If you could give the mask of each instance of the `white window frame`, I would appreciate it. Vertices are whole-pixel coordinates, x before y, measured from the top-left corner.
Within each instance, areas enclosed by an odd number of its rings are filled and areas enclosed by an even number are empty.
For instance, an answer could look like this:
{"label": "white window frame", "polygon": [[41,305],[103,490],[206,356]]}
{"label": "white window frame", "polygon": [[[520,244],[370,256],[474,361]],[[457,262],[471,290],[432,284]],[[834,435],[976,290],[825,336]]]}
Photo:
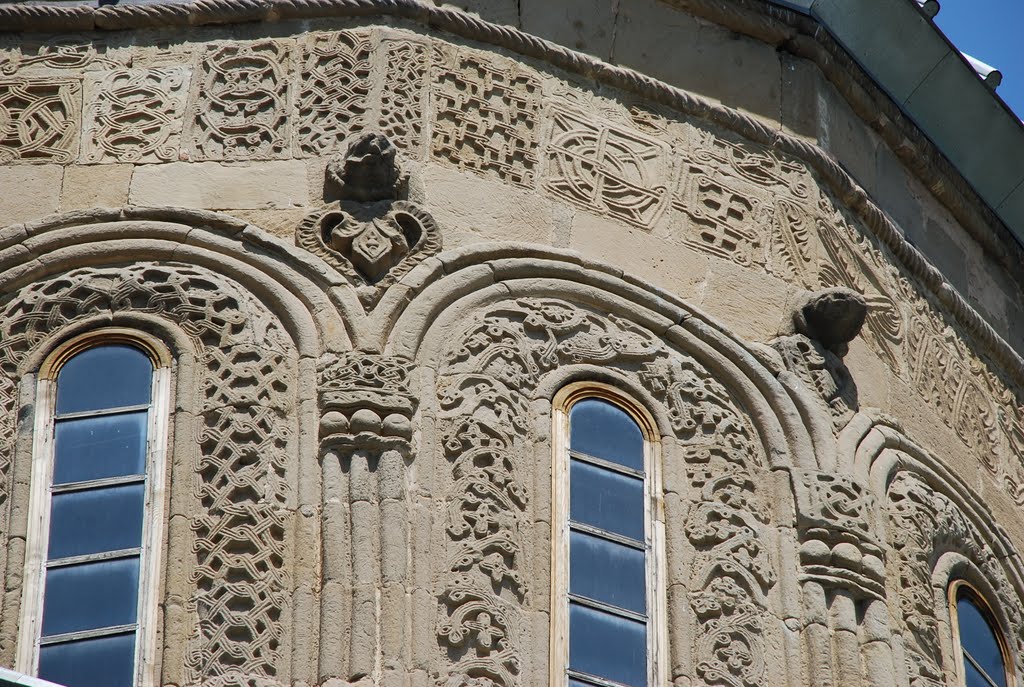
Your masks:
{"label": "white window frame", "polygon": [[164,344],[140,331],[111,327],[91,331],[67,341],[48,356],[40,368],[36,389],[36,405],[34,418],[29,513],[16,667],[17,671],[31,675],[38,673],[41,626],[48,544],[53,458],[54,417],[57,375],[65,362],[88,349],[116,344],[133,346],[147,355],[153,366],[146,455],[146,476],[135,647],[135,672],[133,684],[137,687],[157,687],[156,664],[157,619],[166,521],[168,438],[170,411],[171,357]]}
{"label": "white window frame", "polygon": [[654,422],[644,406],[618,388],[603,383],[587,381],[568,384],[556,394],[552,404],[552,531],[550,666],[550,687],[566,687],[568,683],[569,649],[569,455],[569,413],[573,405],[582,400],[594,398],[609,402],[625,412],[635,421],[644,437],[646,571],[647,597],[648,684],[654,686],[667,685],[667,667],[668,647],[664,501],[661,470],[661,441]]}

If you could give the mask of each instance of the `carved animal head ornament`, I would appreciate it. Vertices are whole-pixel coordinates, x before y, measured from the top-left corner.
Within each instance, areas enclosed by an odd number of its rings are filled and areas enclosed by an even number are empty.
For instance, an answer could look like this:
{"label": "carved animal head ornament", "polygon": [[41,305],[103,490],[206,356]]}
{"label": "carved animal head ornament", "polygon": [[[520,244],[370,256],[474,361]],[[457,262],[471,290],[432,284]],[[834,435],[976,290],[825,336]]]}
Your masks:
{"label": "carved animal head ornament", "polygon": [[441,245],[440,231],[430,214],[414,203],[399,198],[404,195],[407,179],[398,166],[395,146],[381,133],[364,133],[351,140],[340,157],[330,161],[325,178],[339,200],[306,217],[297,229],[297,244],[321,258],[341,272],[356,289],[364,310],[371,311],[389,287],[422,260],[440,251]]}

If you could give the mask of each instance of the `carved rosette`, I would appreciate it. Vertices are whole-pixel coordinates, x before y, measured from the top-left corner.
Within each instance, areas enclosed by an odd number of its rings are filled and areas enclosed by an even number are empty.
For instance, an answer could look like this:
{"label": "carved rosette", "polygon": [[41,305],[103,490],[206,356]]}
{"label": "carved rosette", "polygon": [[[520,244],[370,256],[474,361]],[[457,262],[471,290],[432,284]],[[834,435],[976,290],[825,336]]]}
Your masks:
{"label": "carved rosette", "polygon": [[343,154],[329,165],[327,172],[328,183],[335,187],[341,199],[306,217],[298,226],[296,243],[334,267],[356,288],[361,303],[368,312],[374,307],[389,287],[418,264],[441,250],[441,233],[430,214],[416,204],[399,198],[405,191],[407,178],[397,165],[395,148],[384,135],[367,133],[354,137]]}

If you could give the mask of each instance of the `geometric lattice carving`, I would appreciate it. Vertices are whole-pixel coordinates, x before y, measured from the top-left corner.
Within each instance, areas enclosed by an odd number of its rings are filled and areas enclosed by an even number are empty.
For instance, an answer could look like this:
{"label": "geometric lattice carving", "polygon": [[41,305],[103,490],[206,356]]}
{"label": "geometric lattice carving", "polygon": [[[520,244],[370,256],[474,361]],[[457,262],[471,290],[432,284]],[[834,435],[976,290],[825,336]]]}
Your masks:
{"label": "geometric lattice carving", "polygon": [[383,57],[386,70],[380,96],[380,114],[377,126],[400,150],[418,153],[423,143],[423,125],[427,95],[428,63],[428,53],[425,45],[414,40],[382,40]]}
{"label": "geometric lattice carving", "polygon": [[768,211],[764,201],[743,190],[741,185],[729,184],[708,174],[696,167],[690,167],[680,181],[680,188],[673,201],[673,207],[689,217],[689,223],[684,232],[683,242],[700,251],[731,260],[743,266],[763,263],[761,231]]}
{"label": "geometric lattice carving", "polygon": [[185,98],[190,73],[182,67],[146,70],[119,70],[107,73],[101,82],[87,89],[83,145],[83,159],[87,162],[154,162],[178,159]]}
{"label": "geometric lattice carving", "polygon": [[432,76],[434,111],[432,155],[458,167],[525,187],[534,187],[537,170],[537,134],[541,92],[540,84],[531,72],[511,62],[502,62],[464,50],[435,45]]}
{"label": "geometric lattice carving", "polygon": [[288,48],[269,40],[208,47],[194,80],[190,119],[189,139],[193,159],[223,160],[273,158],[285,153],[290,139],[288,109]]}
{"label": "geometric lattice carving", "polygon": [[670,151],[667,145],[620,126],[613,125],[563,108],[555,108],[553,112],[553,129],[547,155],[546,187],[553,193],[593,211],[608,214],[641,227],[650,228],[666,207],[667,189],[663,182]]}
{"label": "geometric lattice carving", "polygon": [[77,80],[48,78],[10,79],[0,81],[0,164],[21,160],[51,161],[59,163],[70,162],[77,152],[81,87]]}
{"label": "geometric lattice carving", "polygon": [[4,441],[0,455],[0,469],[10,461],[13,441],[15,392],[19,361],[51,334],[85,318],[107,313],[144,313],[169,320],[191,338],[199,354],[201,385],[195,491],[201,506],[191,520],[197,564],[191,575],[196,588],[190,603],[197,617],[186,660],[190,683],[247,687],[274,683],[286,654],[283,648],[289,577],[285,561],[286,536],[283,509],[288,493],[288,468],[294,409],[295,350],[278,321],[255,298],[206,269],[171,263],[139,263],[123,268],[81,268],[31,284],[14,295],[0,315],[0,428]]}
{"label": "geometric lattice carving", "polygon": [[302,48],[301,81],[297,97],[297,153],[314,155],[331,151],[339,147],[348,135],[364,130],[368,124],[368,98],[370,87],[370,41],[366,32],[342,32],[310,35]]}

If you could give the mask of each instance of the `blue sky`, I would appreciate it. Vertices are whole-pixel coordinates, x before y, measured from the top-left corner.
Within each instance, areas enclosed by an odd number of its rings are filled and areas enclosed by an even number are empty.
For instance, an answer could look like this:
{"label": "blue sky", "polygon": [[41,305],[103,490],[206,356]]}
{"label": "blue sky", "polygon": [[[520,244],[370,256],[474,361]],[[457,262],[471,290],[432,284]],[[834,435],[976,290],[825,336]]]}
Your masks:
{"label": "blue sky", "polygon": [[939,0],[941,9],[935,19],[935,23],[959,50],[999,69],[1003,76],[1003,81],[996,91],[1020,118],[1024,118],[1024,0]]}

